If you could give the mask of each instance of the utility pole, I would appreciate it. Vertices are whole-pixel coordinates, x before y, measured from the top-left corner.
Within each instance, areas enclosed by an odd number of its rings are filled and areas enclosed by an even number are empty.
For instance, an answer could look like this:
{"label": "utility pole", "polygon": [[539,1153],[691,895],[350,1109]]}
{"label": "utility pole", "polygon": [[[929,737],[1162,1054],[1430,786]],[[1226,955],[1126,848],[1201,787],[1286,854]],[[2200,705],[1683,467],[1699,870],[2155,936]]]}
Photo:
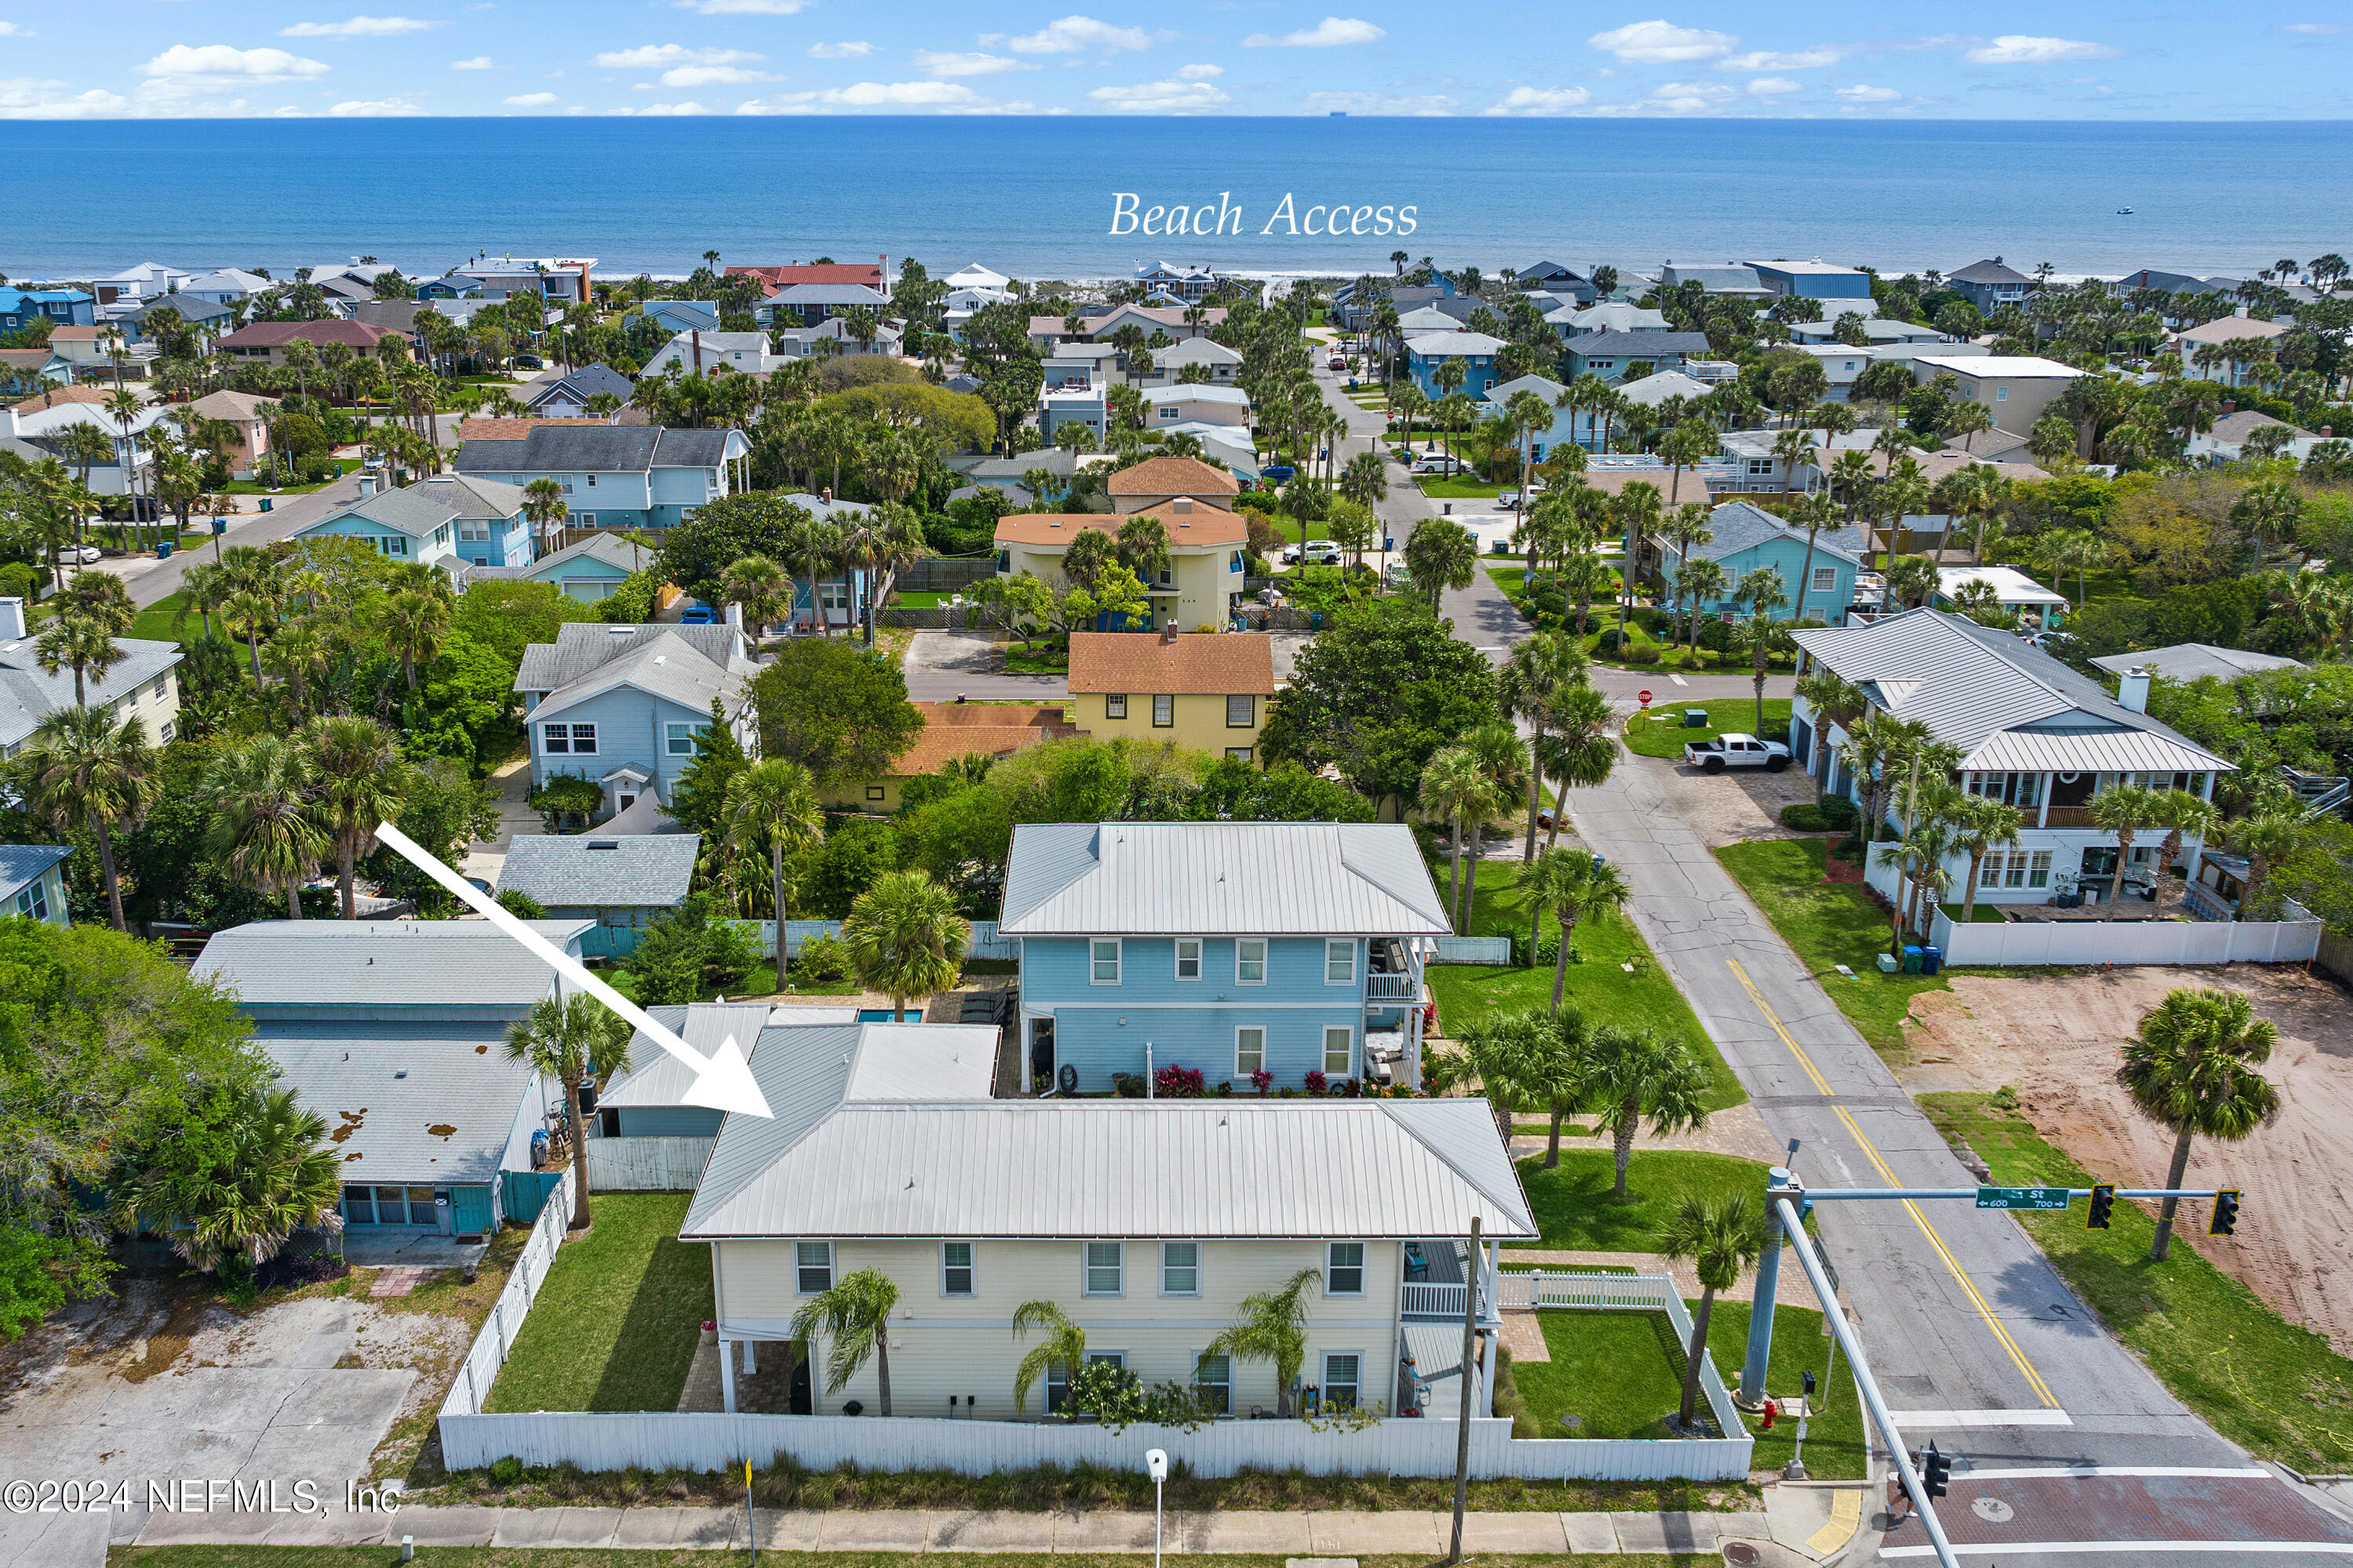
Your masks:
{"label": "utility pole", "polygon": [[[1758,1409],[1767,1397],[1767,1378],[1771,1351],[1780,1257],[1784,1242],[1782,1223],[1777,1207],[1767,1202],[1763,1245],[1756,1272],[1748,1339],[1735,1404],[1745,1409]],[[1768,1171],[1768,1190],[1788,1185],[1793,1178],[1788,1167],[1777,1166]]]}
{"label": "utility pole", "polygon": [[1477,1375],[1475,1339],[1478,1312],[1478,1272],[1481,1256],[1482,1221],[1475,1215],[1472,1222],[1468,1261],[1464,1271],[1465,1306],[1462,1343],[1456,1473],[1449,1563],[1459,1566],[1461,1559],[1463,1525],[1466,1504],[1473,1384]]}

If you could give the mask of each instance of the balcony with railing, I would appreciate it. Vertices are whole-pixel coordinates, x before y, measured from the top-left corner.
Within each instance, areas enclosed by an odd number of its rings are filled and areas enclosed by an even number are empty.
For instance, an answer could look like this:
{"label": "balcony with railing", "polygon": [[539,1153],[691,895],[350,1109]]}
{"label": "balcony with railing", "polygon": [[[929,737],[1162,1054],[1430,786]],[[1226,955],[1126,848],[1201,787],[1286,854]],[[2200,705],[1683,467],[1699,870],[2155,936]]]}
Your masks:
{"label": "balcony with railing", "polygon": [[1386,973],[1375,972],[1366,976],[1366,1001],[1377,1003],[1410,1003],[1419,1000],[1419,976],[1412,973]]}

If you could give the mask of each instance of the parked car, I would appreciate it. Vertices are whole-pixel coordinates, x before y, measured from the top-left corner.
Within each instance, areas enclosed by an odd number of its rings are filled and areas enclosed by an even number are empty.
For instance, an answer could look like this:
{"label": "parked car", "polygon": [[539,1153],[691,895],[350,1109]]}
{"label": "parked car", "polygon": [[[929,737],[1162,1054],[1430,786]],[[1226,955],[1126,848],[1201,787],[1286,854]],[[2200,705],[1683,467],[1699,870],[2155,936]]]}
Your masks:
{"label": "parked car", "polygon": [[688,607],[681,615],[680,625],[713,625],[716,618],[712,607],[698,601]]}
{"label": "parked car", "polygon": [[1508,509],[1515,507],[1520,503],[1521,492],[1515,489],[1507,489],[1500,492],[1497,498],[1498,508]]}
{"label": "parked car", "polygon": [[1274,464],[1261,468],[1261,478],[1277,486],[1292,479],[1296,471],[1294,467],[1285,464]]}
{"label": "parked car", "polygon": [[1327,361],[1327,369],[1335,372],[1345,370],[1347,363],[1345,354],[1335,352],[1330,355]]}
{"label": "parked car", "polygon": [[96,563],[101,559],[101,552],[94,545],[66,545],[59,552],[59,557],[62,562],[78,564],[88,564]]}
{"label": "parked car", "polygon": [[1308,563],[1324,565],[1337,564],[1343,554],[1338,544],[1331,540],[1309,540],[1303,548],[1295,547],[1287,552],[1282,558],[1286,564]]}
{"label": "parked car", "polygon": [[1784,743],[1763,741],[1748,733],[1730,732],[1711,741],[1688,743],[1685,749],[1685,763],[1710,773],[1718,773],[1729,767],[1761,767],[1776,773],[1785,770],[1792,760],[1789,748]]}
{"label": "parked car", "polygon": [[1440,455],[1425,455],[1414,458],[1409,469],[1410,474],[1417,477],[1428,475],[1448,476],[1459,470],[1460,465],[1451,458]]}

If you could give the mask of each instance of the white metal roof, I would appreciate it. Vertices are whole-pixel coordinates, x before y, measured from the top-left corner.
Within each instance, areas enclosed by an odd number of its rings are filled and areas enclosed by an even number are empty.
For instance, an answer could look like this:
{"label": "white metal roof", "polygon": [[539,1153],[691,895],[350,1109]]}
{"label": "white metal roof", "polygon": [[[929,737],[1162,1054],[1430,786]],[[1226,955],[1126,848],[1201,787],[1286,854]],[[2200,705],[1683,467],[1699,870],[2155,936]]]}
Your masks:
{"label": "white metal roof", "polygon": [[507,1055],[503,1024],[322,1022],[259,1025],[255,1038],[303,1103],[329,1122],[329,1144],[343,1183],[418,1184],[479,1183],[495,1180],[526,1096],[538,1092],[533,1068]]}
{"label": "white metal roof", "polygon": [[1981,582],[1993,587],[1997,604],[2006,605],[2068,605],[2066,597],[2041,584],[2014,567],[2003,565],[1939,568],[1939,592],[1947,598],[1955,598],[1971,584]]}
{"label": "white metal roof", "polygon": [[2087,374],[2061,363],[2042,356],[2027,355],[1962,356],[1940,354],[1916,356],[1915,363],[1933,369],[1978,379],[2029,379],[2041,378],[2074,379]]}
{"label": "white metal roof", "polygon": [[1066,934],[1443,935],[1452,928],[1409,827],[1402,824],[1109,822],[1101,824],[1024,824],[1013,830],[999,931],[1009,936]]}
{"label": "white metal roof", "polygon": [[2095,732],[2043,733],[2031,731],[2008,731],[1992,736],[1966,758],[1965,768],[1986,772],[2200,772],[2216,770],[2217,760],[2200,748],[2145,730],[2119,729]]}
{"label": "white metal roof", "polygon": [[2184,682],[2209,676],[2227,680],[2244,675],[2277,669],[2309,668],[2300,661],[2288,658],[2197,643],[2183,643],[2142,651],[2094,658],[2089,662],[2119,674],[2143,668],[2168,679]]}
{"label": "white metal roof", "polygon": [[[214,935],[192,968],[195,977],[216,980],[248,1005],[378,1005],[526,1009],[553,990],[554,970],[486,921],[254,921]],[[527,922],[558,947],[577,955],[577,939],[595,923],[584,919]]]}

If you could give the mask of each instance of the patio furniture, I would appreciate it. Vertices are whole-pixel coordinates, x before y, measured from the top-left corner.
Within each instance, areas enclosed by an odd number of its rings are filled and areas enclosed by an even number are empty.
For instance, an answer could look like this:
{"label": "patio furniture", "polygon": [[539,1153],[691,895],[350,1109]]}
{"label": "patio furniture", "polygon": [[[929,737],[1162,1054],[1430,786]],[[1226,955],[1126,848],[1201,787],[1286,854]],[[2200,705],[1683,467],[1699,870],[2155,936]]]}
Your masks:
{"label": "patio furniture", "polygon": [[1408,1282],[1427,1280],[1430,1271],[1429,1261],[1423,1254],[1419,1241],[1407,1241],[1404,1247],[1404,1278]]}

